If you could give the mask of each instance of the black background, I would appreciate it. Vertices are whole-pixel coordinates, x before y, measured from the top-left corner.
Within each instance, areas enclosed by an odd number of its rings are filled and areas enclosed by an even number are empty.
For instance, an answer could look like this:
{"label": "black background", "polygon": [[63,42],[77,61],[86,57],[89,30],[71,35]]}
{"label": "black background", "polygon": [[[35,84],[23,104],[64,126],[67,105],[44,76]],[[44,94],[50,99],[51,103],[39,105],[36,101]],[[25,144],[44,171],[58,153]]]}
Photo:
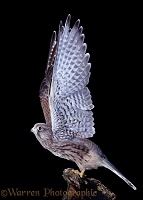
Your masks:
{"label": "black background", "polygon": [[[55,190],[66,190],[66,183],[62,176],[63,170],[68,167],[77,169],[77,166],[73,163],[54,156],[42,147],[30,131],[34,124],[38,122],[44,122],[44,119],[38,95],[39,87],[43,77],[47,61],[48,52],[51,35],[54,30],[58,31],[58,25],[60,20],[65,21],[68,14],[72,15],[71,26],[79,18],[85,35],[85,41],[88,46],[87,50],[90,54],[90,62],[92,63],[90,83],[88,84],[95,107],[93,111],[95,120],[96,135],[91,139],[98,144],[104,153],[115,166],[132,182],[137,186],[138,190],[134,191],[123,181],[107,169],[103,168],[86,172],[87,176],[97,178],[117,195],[117,199],[137,199],[138,192],[141,188],[139,181],[141,178],[141,172],[139,168],[142,156],[138,159],[140,153],[139,136],[143,130],[139,130],[140,119],[139,121],[140,108],[139,104],[141,91],[138,89],[141,83],[140,76],[140,71],[141,65],[139,61],[140,55],[139,51],[140,45],[140,27],[139,22],[140,16],[139,5],[100,4],[88,2],[77,5],[76,3],[66,1],[59,3],[55,2],[44,4],[35,3],[31,4],[9,4],[2,6],[1,29],[2,36],[1,37],[2,46],[1,57],[1,128],[0,139],[1,145],[0,164],[1,168],[0,179],[1,190],[7,188],[18,188],[22,190],[41,190],[45,187]],[[58,197],[50,197],[50,199],[61,199]]]}

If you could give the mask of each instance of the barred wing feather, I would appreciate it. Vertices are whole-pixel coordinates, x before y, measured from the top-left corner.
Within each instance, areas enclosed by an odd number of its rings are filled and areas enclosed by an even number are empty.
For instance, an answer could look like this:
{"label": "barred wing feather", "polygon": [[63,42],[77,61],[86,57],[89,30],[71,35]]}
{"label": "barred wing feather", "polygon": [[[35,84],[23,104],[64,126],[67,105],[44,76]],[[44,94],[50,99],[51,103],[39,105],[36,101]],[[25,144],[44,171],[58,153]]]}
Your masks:
{"label": "barred wing feather", "polygon": [[57,46],[56,36],[56,32],[54,30],[52,37],[51,36],[51,41],[49,51],[48,61],[47,66],[45,71],[45,75],[40,86],[39,97],[40,95],[40,100],[43,111],[45,118],[46,124],[50,125],[51,127],[51,116],[49,102],[50,89],[51,85],[53,71],[53,67],[55,59]]}
{"label": "barred wing feather", "polygon": [[83,138],[87,138],[92,137],[95,132],[93,118],[93,114],[91,110],[94,107],[92,103],[90,92],[86,86],[88,84],[90,75],[90,69],[91,65],[88,61],[90,56],[86,51],[87,46],[84,42],[84,36],[82,33],[83,28],[81,26],[79,29],[79,21],[78,19],[72,29],[70,29],[70,16],[69,14],[64,27],[63,27],[61,22],[59,26],[57,54],[55,60],[53,71],[52,81],[50,95],[50,105],[52,124],[52,129],[55,137],[59,139],[69,139],[75,137]]}

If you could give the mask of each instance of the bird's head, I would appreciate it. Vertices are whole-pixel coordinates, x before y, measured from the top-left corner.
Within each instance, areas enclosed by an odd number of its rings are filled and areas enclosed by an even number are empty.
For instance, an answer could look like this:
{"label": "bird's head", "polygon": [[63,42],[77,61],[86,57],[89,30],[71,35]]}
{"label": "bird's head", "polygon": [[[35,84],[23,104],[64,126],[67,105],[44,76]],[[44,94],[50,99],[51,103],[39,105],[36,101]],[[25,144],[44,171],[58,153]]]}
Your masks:
{"label": "bird's head", "polygon": [[39,123],[35,124],[33,128],[32,127],[31,132],[33,132],[36,137],[40,137],[42,139],[49,139],[49,138],[51,135],[51,128],[47,126],[47,124],[42,123]]}

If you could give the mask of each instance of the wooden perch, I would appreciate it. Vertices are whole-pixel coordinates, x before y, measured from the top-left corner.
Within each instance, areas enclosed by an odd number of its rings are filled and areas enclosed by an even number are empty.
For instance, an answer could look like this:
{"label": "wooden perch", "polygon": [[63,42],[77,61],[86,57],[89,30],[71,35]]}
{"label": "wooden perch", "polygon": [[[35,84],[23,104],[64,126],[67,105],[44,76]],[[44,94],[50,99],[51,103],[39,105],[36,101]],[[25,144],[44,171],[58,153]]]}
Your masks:
{"label": "wooden perch", "polygon": [[100,181],[93,178],[86,178],[84,175],[82,179],[78,174],[77,174],[73,172],[73,169],[69,168],[64,170],[63,175],[64,178],[67,182],[67,193],[63,196],[62,200],[100,200],[114,200],[116,199],[116,195],[112,192],[100,182]]}

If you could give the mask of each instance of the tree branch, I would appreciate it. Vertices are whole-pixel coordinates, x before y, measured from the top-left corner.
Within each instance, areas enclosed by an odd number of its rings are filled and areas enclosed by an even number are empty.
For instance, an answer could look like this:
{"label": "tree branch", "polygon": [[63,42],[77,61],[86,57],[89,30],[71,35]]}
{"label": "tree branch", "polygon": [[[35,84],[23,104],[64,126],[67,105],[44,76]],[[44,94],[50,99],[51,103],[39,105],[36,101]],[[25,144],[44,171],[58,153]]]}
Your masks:
{"label": "tree branch", "polygon": [[117,196],[106,187],[98,180],[93,178],[86,178],[85,176],[82,178],[77,174],[72,171],[74,170],[70,168],[63,170],[63,176],[66,181],[67,181],[67,193],[65,194],[64,195],[62,200],[81,200],[79,199],[86,200],[115,200]]}

